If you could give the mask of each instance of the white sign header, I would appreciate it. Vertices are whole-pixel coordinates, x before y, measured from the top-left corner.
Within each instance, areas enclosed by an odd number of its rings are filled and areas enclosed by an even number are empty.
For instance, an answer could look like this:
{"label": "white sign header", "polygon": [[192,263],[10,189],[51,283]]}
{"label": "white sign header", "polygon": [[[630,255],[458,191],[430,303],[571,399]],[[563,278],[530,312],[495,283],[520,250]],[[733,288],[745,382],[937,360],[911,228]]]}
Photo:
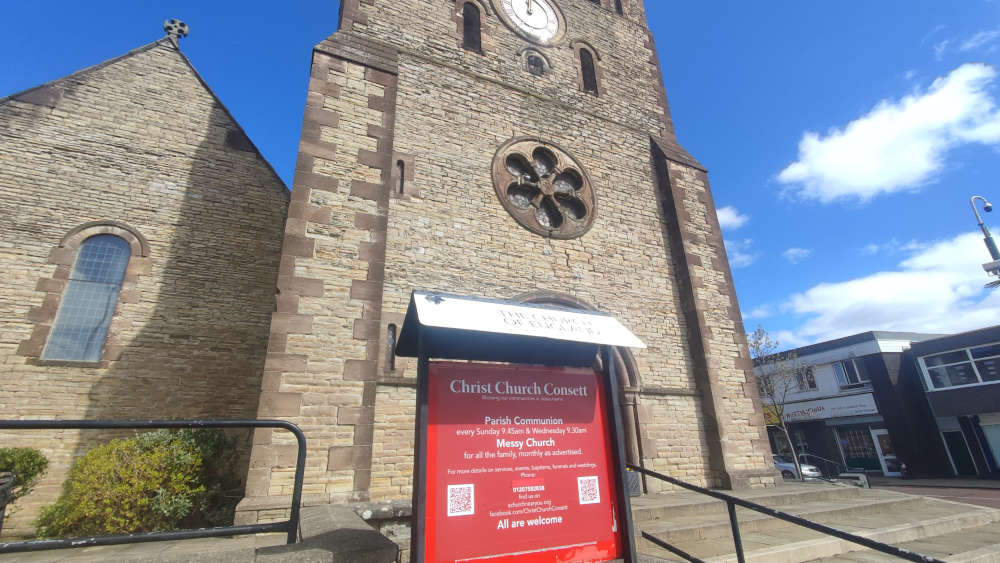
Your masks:
{"label": "white sign header", "polygon": [[646,348],[645,344],[613,317],[606,315],[524,305],[516,305],[444,295],[414,293],[414,299],[420,324],[435,327],[525,336],[541,337],[560,340],[636,348]]}
{"label": "white sign header", "polygon": [[853,416],[878,414],[878,410],[874,399],[871,393],[829,398],[786,404],[784,408],[784,418],[786,422],[796,422]]}

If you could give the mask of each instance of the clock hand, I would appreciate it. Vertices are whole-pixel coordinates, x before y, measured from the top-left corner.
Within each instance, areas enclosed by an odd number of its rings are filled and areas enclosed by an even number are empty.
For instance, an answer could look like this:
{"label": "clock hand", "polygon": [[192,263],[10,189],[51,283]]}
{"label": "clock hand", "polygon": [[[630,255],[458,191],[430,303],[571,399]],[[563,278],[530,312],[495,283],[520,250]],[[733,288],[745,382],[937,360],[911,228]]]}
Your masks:
{"label": "clock hand", "polygon": [[534,0],[526,0],[526,12],[528,16],[532,15],[533,1]]}

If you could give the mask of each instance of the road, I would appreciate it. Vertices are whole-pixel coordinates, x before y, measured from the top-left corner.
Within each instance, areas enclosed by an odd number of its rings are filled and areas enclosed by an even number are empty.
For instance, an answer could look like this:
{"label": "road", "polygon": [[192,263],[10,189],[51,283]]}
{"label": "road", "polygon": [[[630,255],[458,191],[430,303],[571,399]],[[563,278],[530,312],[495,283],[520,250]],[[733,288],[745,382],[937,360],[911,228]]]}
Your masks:
{"label": "road", "polygon": [[969,488],[935,487],[901,486],[886,486],[880,485],[872,488],[883,489],[907,494],[931,497],[957,502],[972,504],[993,508],[1000,509],[1000,488]]}

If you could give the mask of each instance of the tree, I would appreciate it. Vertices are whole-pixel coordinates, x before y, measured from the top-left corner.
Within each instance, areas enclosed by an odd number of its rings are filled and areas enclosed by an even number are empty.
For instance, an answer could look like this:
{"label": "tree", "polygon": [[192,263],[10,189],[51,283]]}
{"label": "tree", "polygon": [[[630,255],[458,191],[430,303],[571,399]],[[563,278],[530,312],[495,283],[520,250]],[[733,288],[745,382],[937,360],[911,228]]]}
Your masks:
{"label": "tree", "polygon": [[811,377],[811,373],[807,373],[808,367],[798,360],[794,352],[778,352],[780,342],[772,339],[764,328],[760,324],[748,338],[749,351],[757,374],[762,401],[766,410],[770,409],[773,415],[769,417],[765,411],[765,420],[767,425],[779,429],[784,435],[791,450],[798,478],[803,480],[800,462],[785,419],[785,406],[791,393],[802,388],[804,384],[803,378]]}
{"label": "tree", "polygon": [[[11,492],[6,500],[6,504],[12,504],[19,499],[29,494],[47,469],[48,461],[38,450],[27,448],[19,448],[0,448],[0,474],[13,473],[13,482]],[[0,498],[0,518],[3,517],[4,498]],[[8,516],[14,511],[7,511]]]}

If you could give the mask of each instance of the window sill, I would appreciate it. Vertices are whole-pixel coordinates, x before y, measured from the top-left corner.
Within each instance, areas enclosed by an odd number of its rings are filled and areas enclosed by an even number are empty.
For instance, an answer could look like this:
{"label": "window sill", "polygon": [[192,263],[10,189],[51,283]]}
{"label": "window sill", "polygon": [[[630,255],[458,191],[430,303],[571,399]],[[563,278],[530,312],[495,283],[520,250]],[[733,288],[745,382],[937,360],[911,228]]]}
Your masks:
{"label": "window sill", "polygon": [[106,367],[106,363],[101,361],[85,361],[63,360],[54,360],[36,359],[30,363],[33,365],[59,367],[99,368]]}
{"label": "window sill", "polygon": [[992,381],[987,381],[975,383],[960,385],[951,386],[945,387],[938,387],[932,388],[927,390],[927,392],[936,392],[953,390],[958,389],[962,389],[992,385],[1000,384],[1000,380],[994,380]]}

